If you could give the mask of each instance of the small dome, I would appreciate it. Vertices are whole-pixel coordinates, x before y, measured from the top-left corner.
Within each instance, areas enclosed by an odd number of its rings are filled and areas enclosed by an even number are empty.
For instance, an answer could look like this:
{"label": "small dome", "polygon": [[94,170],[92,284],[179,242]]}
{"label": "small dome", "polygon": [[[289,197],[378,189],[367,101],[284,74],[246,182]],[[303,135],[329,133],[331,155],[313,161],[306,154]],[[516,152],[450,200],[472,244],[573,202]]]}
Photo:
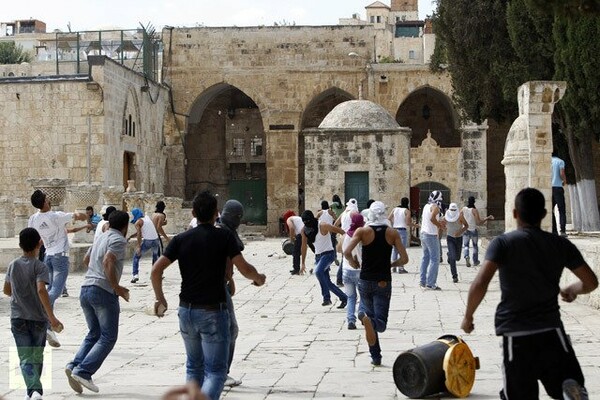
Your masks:
{"label": "small dome", "polygon": [[346,129],[357,130],[400,129],[399,125],[392,115],[385,109],[381,106],[368,100],[351,100],[339,104],[325,117],[319,127],[321,129]]}

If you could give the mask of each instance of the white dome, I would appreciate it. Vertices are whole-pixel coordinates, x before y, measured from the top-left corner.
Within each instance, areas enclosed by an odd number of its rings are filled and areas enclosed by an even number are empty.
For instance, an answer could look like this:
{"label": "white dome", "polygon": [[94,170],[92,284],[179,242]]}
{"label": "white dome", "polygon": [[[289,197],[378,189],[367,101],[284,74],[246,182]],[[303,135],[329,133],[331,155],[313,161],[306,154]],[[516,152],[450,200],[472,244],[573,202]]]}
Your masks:
{"label": "white dome", "polygon": [[321,129],[375,130],[400,129],[399,125],[392,115],[385,109],[381,106],[373,102],[366,100],[351,100],[339,104],[325,117],[319,127]]}

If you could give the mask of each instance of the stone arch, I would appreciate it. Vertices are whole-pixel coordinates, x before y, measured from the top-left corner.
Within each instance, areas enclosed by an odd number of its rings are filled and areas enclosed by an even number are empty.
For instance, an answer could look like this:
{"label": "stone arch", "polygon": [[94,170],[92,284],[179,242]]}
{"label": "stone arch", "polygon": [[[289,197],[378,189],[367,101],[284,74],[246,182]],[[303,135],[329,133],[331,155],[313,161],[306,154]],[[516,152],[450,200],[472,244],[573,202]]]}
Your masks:
{"label": "stone arch", "polygon": [[317,128],[325,117],[334,107],[343,102],[350,100],[354,100],[354,96],[343,90],[337,87],[332,87],[315,96],[307,105],[302,115],[301,124],[301,129],[313,128]]}
{"label": "stone arch", "polygon": [[127,90],[127,95],[123,109],[123,114],[122,119],[123,123],[122,128],[122,134],[126,136],[135,137],[139,137],[138,135],[141,131],[141,121],[139,101],[137,94],[133,86],[129,86]]}
{"label": "stone arch", "polygon": [[459,129],[459,119],[450,99],[445,93],[429,85],[425,85],[413,91],[403,100],[398,109],[396,115],[397,122],[402,126],[408,127],[412,129],[411,147],[417,147],[426,137],[428,131],[431,131],[432,136],[441,147],[461,147],[461,138]]}
{"label": "stone arch", "polygon": [[186,184],[185,189],[185,199],[190,201],[198,191],[207,189],[219,195],[219,205],[229,198],[235,198],[244,204],[246,221],[258,224],[266,224],[266,141],[262,115],[256,102],[240,89],[228,83],[223,82],[209,87],[197,97],[188,114],[184,142]]}

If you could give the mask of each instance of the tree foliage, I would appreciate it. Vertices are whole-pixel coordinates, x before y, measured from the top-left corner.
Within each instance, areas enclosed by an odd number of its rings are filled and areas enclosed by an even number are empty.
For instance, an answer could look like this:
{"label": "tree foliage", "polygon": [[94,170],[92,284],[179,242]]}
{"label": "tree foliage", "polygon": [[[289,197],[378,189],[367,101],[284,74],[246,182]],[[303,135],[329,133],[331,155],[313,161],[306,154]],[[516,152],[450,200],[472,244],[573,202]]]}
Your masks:
{"label": "tree foliage", "polygon": [[31,62],[31,56],[28,52],[23,51],[22,46],[14,44],[16,42],[0,42],[0,64],[19,64],[23,62]]}

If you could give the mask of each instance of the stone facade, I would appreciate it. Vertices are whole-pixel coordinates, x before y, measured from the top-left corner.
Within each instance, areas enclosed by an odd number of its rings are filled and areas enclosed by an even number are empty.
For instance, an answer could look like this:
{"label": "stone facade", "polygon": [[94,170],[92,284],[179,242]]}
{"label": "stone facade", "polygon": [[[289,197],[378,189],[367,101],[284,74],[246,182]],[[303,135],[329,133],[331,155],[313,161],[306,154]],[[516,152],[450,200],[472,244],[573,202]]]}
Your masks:
{"label": "stone facade", "polygon": [[[519,116],[513,123],[507,137],[502,164],[505,168],[506,184],[505,231],[516,229],[516,222],[512,215],[515,197],[520,190],[527,187],[535,187],[542,192],[546,200],[546,209],[551,211],[552,207],[551,198],[552,198],[550,173],[551,155],[553,148],[551,118],[554,106],[564,95],[566,88],[566,82],[542,81],[530,81],[520,86],[518,92]],[[551,230],[551,214],[549,213],[542,222],[543,230]]]}

